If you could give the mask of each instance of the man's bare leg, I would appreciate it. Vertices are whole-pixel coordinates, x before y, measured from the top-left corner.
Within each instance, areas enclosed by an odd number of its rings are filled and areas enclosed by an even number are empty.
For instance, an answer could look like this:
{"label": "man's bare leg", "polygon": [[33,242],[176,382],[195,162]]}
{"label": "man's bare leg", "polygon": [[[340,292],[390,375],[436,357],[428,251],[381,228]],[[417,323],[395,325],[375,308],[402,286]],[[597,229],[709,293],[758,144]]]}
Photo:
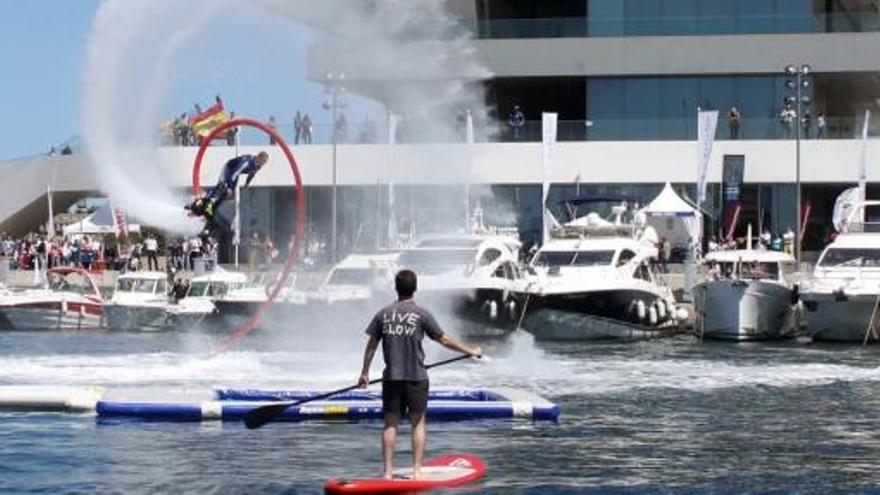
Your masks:
{"label": "man's bare leg", "polygon": [[421,468],[423,456],[426,444],[426,422],[425,413],[417,415],[411,414],[412,432],[413,467],[413,479],[421,479]]}
{"label": "man's bare leg", "polygon": [[392,479],[393,465],[396,439],[400,418],[399,413],[386,413],[384,427],[382,435],[382,447],[384,470],[384,478],[388,480]]}

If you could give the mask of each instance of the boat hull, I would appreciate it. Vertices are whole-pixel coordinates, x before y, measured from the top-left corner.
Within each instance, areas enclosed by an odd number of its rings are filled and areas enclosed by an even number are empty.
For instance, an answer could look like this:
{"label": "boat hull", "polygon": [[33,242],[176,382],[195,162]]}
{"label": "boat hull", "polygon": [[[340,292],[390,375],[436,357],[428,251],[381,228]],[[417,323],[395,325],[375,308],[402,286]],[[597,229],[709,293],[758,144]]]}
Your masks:
{"label": "boat hull", "polygon": [[[538,339],[553,340],[637,340],[667,336],[680,331],[674,320],[672,307],[657,293],[635,290],[616,290],[546,295],[528,295],[524,303],[526,314],[521,325]],[[664,304],[663,318],[658,315],[655,324],[649,324],[649,308],[655,308]],[[644,308],[641,316],[639,307]]]}
{"label": "boat hull", "polygon": [[695,333],[704,338],[737,341],[760,340],[773,340],[793,337],[796,329],[794,308],[791,289],[785,285],[758,280],[745,281],[737,280],[718,280],[702,283],[694,287],[693,292],[696,314]]}
{"label": "boat hull", "polygon": [[[815,341],[839,342],[863,342],[865,338],[878,298],[877,294],[846,295],[845,293],[821,292],[808,292],[800,294],[804,304],[804,314],[810,334]],[[879,326],[875,321],[875,327]],[[868,342],[876,340],[872,338]]]}
{"label": "boat hull", "polygon": [[0,307],[0,329],[7,330],[95,330],[103,327],[103,315],[100,305],[92,303],[81,303],[43,302]]}
{"label": "boat hull", "polygon": [[167,311],[165,305],[129,305],[109,304],[104,306],[104,310],[107,322],[108,329],[114,331],[161,331],[169,328],[167,318]]}

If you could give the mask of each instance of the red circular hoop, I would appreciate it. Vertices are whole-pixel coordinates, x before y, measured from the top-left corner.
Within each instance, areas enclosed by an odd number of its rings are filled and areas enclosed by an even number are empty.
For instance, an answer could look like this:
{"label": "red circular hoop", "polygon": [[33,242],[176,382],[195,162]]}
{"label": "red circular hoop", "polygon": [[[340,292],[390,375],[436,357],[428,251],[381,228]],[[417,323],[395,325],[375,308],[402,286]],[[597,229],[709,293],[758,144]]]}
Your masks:
{"label": "red circular hoop", "polygon": [[222,341],[215,352],[222,352],[232,347],[247,335],[259,322],[263,312],[272,305],[289,277],[298,261],[298,255],[303,239],[305,216],[305,200],[300,172],[295,157],[280,134],[268,126],[256,120],[245,118],[237,118],[226,121],[215,128],[203,139],[195,159],[192,175],[193,184],[192,188],[194,197],[198,197],[200,193],[200,171],[202,162],[209,144],[223,132],[232,127],[252,127],[262,131],[272,138],[283,151],[293,173],[296,198],[296,220],[294,235],[292,241],[289,245],[289,254],[277,282],[270,292],[266,301],[260,305],[251,318]]}

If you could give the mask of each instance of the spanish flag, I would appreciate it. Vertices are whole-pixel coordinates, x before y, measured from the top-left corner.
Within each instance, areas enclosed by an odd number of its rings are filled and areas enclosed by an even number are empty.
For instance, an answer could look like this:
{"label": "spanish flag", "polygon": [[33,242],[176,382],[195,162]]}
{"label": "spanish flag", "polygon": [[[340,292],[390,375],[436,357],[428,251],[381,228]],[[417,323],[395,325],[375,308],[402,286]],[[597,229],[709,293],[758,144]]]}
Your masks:
{"label": "spanish flag", "polygon": [[214,129],[223,123],[229,120],[229,117],[225,110],[221,101],[218,101],[217,103],[198,115],[193,116],[190,120],[190,124],[195,134],[202,138],[204,138]]}

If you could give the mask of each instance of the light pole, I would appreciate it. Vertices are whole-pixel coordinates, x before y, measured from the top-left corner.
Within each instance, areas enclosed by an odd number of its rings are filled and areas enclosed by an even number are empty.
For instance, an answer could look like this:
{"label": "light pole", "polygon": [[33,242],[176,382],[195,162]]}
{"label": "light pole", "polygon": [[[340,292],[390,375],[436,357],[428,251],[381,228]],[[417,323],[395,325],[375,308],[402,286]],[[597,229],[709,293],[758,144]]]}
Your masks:
{"label": "light pole", "polygon": [[794,110],[794,118],[796,145],[796,226],[794,247],[796,263],[800,266],[801,258],[802,216],[801,173],[801,150],[800,146],[802,126],[809,123],[811,117],[809,111],[811,100],[810,95],[803,95],[803,90],[810,87],[809,77],[811,70],[810,65],[804,64],[799,67],[789,64],[784,71],[789,78],[786,82],[786,87],[794,92],[794,97],[788,95],[784,101],[786,110]]}
{"label": "light pole", "polygon": [[332,172],[331,207],[331,259],[335,263],[338,257],[338,217],[337,213],[338,205],[337,182],[337,147],[338,143],[337,128],[338,111],[345,106],[341,98],[345,91],[345,74],[342,72],[334,72],[330,71],[325,74],[325,94],[329,95],[329,100],[323,103],[324,108],[331,111]]}

